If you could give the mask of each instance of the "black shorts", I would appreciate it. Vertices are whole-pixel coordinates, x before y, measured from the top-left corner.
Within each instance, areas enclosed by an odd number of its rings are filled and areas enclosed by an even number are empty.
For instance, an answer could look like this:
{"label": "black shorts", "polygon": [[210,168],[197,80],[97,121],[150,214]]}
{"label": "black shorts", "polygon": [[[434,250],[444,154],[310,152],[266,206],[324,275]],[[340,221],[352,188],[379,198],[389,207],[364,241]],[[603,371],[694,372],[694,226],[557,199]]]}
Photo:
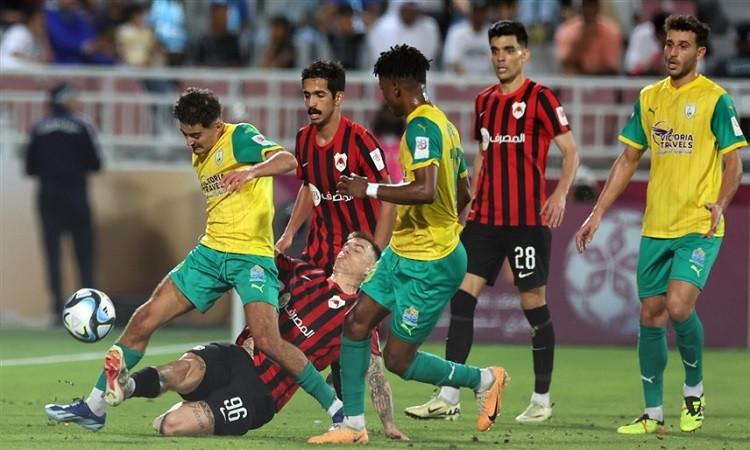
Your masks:
{"label": "black shorts", "polygon": [[203,358],[206,365],[206,371],[203,381],[193,392],[181,396],[187,401],[205,401],[212,411],[215,423],[214,435],[243,435],[249,430],[258,428],[267,423],[272,419],[276,411],[275,403],[268,388],[260,379],[257,371],[248,353],[239,346],[223,343],[214,343],[196,347],[188,352]]}
{"label": "black shorts", "polygon": [[514,277],[514,283],[521,292],[546,285],[548,274],[551,249],[551,233],[548,227],[536,226],[509,226],[499,227],[472,222],[468,222],[461,236],[461,240],[466,250],[468,258],[467,272],[484,278],[489,286],[493,286],[504,261],[507,256]]}

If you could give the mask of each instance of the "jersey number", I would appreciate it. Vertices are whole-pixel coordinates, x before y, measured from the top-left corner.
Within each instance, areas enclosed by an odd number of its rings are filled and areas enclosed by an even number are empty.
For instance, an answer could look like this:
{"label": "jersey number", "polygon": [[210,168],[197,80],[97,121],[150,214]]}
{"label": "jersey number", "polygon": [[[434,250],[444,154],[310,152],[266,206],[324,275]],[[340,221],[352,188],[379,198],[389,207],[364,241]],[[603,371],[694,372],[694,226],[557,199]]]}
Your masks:
{"label": "jersey number", "polygon": [[223,402],[224,406],[220,409],[222,413],[225,417],[228,422],[233,422],[241,419],[247,417],[247,411],[243,404],[241,398],[237,397],[233,397],[228,399]]}
{"label": "jersey number", "polygon": [[522,247],[517,245],[514,250],[515,252],[515,265],[516,269],[521,270],[533,270],[535,267],[535,248],[532,246]]}

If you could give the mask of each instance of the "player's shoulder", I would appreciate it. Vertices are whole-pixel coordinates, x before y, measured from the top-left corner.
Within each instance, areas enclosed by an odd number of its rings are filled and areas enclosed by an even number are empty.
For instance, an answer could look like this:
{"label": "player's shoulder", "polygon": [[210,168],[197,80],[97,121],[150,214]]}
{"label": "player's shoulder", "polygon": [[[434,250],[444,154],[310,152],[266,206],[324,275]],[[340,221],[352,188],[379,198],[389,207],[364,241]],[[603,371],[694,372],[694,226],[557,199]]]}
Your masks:
{"label": "player's shoulder", "polygon": [[718,97],[723,95],[727,93],[725,89],[717,83],[711,79],[703,75],[700,75],[698,86],[701,91],[707,92],[712,94]]}
{"label": "player's shoulder", "polygon": [[653,83],[647,85],[642,88],[640,92],[640,97],[642,98],[648,95],[657,93],[667,88],[668,88],[670,82],[670,78],[668,77]]}
{"label": "player's shoulder", "polygon": [[360,123],[350,119],[342,115],[341,119],[342,123],[341,126],[349,126],[356,135],[369,135],[370,133],[367,127]]}
{"label": "player's shoulder", "polygon": [[494,84],[489,86],[488,86],[482,90],[476,95],[475,100],[478,102],[494,93],[498,85]]}

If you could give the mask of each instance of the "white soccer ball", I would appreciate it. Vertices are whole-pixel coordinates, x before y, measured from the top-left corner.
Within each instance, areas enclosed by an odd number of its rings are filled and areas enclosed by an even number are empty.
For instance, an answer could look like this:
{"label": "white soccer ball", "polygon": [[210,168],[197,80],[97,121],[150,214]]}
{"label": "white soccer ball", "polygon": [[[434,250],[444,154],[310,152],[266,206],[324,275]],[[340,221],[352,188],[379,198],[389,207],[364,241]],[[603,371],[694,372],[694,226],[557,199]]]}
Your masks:
{"label": "white soccer ball", "polygon": [[96,342],[106,337],[113,327],[115,320],[115,308],[109,296],[103,292],[92,288],[84,288],[77,291],[66,300],[62,314],[63,323],[69,333],[77,340],[88,343]]}

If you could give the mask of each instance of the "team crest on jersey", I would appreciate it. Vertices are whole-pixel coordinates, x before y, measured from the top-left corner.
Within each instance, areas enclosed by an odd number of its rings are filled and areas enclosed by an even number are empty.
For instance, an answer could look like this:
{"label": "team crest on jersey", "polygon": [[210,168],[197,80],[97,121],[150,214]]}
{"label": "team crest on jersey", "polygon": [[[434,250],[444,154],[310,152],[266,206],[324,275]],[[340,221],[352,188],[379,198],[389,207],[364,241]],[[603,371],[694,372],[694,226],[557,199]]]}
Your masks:
{"label": "team crest on jersey", "polygon": [[343,172],[347,167],[347,162],[348,158],[346,154],[342,153],[335,153],[334,156],[334,163],[335,167],[339,172]]}
{"label": "team crest on jersey", "polygon": [[344,306],[346,302],[339,296],[337,295],[333,295],[328,301],[328,302],[329,309],[339,309]]}
{"label": "team crest on jersey", "polygon": [[223,160],[223,149],[220,149],[216,152],[215,157],[215,162],[217,166],[220,166]]}
{"label": "team crest on jersey", "polygon": [[512,105],[512,114],[514,118],[519,119],[524,115],[526,108],[526,103],[524,102],[514,102]]}
{"label": "team crest on jersey", "polygon": [[411,335],[414,329],[418,326],[419,312],[415,307],[411,306],[405,310],[402,315],[401,322],[400,326],[410,335]]}
{"label": "team crest on jersey", "polygon": [[685,112],[685,117],[688,119],[692,119],[694,116],[696,112],[696,106],[694,103],[690,103],[685,106],[684,114]]}

